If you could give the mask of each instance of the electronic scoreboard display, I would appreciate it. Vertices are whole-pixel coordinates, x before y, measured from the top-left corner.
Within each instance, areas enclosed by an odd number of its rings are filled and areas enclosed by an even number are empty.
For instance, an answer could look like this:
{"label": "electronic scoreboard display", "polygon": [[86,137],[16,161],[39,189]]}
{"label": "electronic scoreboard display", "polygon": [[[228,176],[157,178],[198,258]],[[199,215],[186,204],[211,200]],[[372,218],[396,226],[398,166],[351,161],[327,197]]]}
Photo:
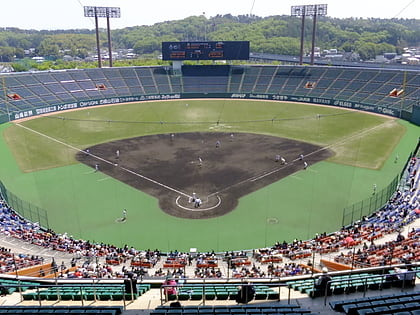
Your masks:
{"label": "electronic scoreboard display", "polygon": [[165,60],[249,60],[249,41],[204,41],[198,42],[162,42],[162,59]]}

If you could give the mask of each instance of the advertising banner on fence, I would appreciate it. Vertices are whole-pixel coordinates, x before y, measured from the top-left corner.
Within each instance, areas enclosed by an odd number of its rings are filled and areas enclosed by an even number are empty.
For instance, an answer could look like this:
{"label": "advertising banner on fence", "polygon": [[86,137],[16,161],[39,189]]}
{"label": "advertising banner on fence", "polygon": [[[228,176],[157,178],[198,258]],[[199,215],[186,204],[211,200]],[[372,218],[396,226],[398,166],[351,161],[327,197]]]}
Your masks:
{"label": "advertising banner on fence", "polygon": [[121,103],[149,101],[186,99],[213,98],[242,99],[270,100],[277,101],[297,102],[306,103],[326,105],[371,112],[390,116],[399,117],[401,114],[399,110],[393,109],[386,107],[355,102],[316,97],[300,96],[273,94],[251,93],[176,93],[172,94],[160,94],[120,97],[115,97],[92,100],[79,101],[65,104],[53,105],[16,112],[10,114],[10,120],[16,120],[24,118],[68,110],[87,107],[109,105]]}

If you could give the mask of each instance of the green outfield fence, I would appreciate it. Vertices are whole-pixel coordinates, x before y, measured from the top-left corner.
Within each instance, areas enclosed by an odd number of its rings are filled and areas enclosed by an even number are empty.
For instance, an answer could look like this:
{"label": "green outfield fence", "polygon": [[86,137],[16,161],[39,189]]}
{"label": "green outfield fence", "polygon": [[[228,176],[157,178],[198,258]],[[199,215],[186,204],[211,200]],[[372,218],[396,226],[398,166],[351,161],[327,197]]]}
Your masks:
{"label": "green outfield fence", "polygon": [[18,214],[28,220],[32,222],[38,222],[42,228],[49,229],[48,216],[46,210],[41,208],[21,199],[11,192],[7,190],[3,183],[0,181],[0,194],[9,206]]}
{"label": "green outfield fence", "polygon": [[386,204],[391,197],[397,190],[399,188],[404,191],[405,187],[398,187],[401,185],[405,185],[407,179],[404,177],[409,161],[415,156],[419,153],[420,145],[420,138],[414,151],[412,151],[405,164],[401,173],[394,178],[388,186],[383,189],[379,191],[372,191],[372,196],[362,201],[356,203],[350,206],[343,209],[342,226],[346,226],[351,225],[354,221],[362,220],[364,216],[368,216],[382,207]]}
{"label": "green outfield fence", "polygon": [[5,123],[9,121],[9,116],[6,114],[2,114],[4,115],[0,115],[0,124],[1,124]]}
{"label": "green outfield fence", "polygon": [[376,192],[372,191],[372,196],[368,198],[343,209],[342,225],[345,226],[351,225],[354,221],[361,220],[365,216],[369,215],[376,211],[386,204],[390,198],[397,189],[399,185],[402,174],[399,174],[394,178],[388,186],[381,190]]}

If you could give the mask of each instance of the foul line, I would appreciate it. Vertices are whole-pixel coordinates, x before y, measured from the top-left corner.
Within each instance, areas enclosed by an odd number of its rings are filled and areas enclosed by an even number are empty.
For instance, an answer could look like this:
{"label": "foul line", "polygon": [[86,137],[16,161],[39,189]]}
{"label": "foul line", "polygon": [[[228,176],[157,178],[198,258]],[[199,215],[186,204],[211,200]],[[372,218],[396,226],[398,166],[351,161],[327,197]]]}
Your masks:
{"label": "foul line", "polygon": [[[301,159],[297,158],[282,167],[273,169],[270,171],[256,175],[231,185],[213,193],[207,195],[207,198],[217,195],[233,187],[243,184],[247,182],[254,182],[278,172],[286,167],[295,163]],[[145,176],[123,167],[119,166],[115,166],[115,164],[98,156],[88,153],[97,159],[126,171],[145,180],[150,182],[186,197],[193,197],[185,193]],[[307,154],[305,156],[310,156],[319,152],[323,151],[336,145],[344,143],[354,138],[362,135],[378,128],[391,122],[387,121],[384,124],[378,125],[350,136],[334,143],[326,146],[314,151]],[[16,125],[44,137],[68,147],[79,152],[85,152],[85,151],[44,134],[37,131],[29,128],[18,123]]]}
{"label": "foul line", "polygon": [[[118,167],[123,170],[134,175],[139,177],[145,180],[150,182],[167,189],[176,193],[182,195],[186,197],[193,197],[189,195],[176,189],[161,183],[155,180],[135,172],[126,168],[120,166],[116,166],[113,162],[106,160],[96,155],[89,153],[89,155],[103,162],[115,166],[113,167]],[[27,130],[46,138],[52,141],[56,142],[60,144],[68,147],[78,152],[86,152],[76,147],[59,140],[47,135],[17,123],[16,124],[16,125]]]}
{"label": "foul line", "polygon": [[[264,178],[278,172],[288,166],[293,164],[298,161],[300,161],[300,158],[297,158],[286,164],[282,167],[276,168],[266,172],[261,173],[258,175],[253,176],[231,185],[209,195],[206,197],[217,195],[233,187],[243,184],[247,182],[254,182]],[[326,150],[337,145],[345,143],[353,139],[354,138],[359,137],[374,130],[379,128],[384,125],[390,124],[391,121],[384,122],[384,123],[362,131],[349,136],[334,143],[326,146],[314,151],[307,154],[304,157],[310,156],[322,151]]]}
{"label": "foul line", "polygon": [[98,182],[108,180],[112,178],[110,177],[105,177],[97,180]]}

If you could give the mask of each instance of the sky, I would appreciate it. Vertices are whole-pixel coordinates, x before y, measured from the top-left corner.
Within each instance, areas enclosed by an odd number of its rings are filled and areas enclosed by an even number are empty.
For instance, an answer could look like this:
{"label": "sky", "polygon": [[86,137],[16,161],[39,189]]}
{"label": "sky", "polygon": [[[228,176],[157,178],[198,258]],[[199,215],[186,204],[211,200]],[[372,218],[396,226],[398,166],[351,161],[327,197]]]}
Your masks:
{"label": "sky", "polygon": [[[224,14],[241,15],[252,14],[263,17],[274,15],[290,15],[291,6],[313,4],[328,4],[327,16],[339,18],[413,18],[420,19],[420,0],[321,0],[317,1],[309,0],[209,0],[202,1],[192,0],[178,0],[174,1],[166,0],[34,0],[3,0],[0,18],[0,27],[14,27],[22,29],[48,30],[63,29],[95,29],[94,18],[84,17],[83,6],[112,7],[119,7],[121,11],[121,18],[110,19],[110,29],[119,29],[132,26],[148,25],[171,20],[178,20],[191,16],[203,15],[209,18],[218,14]],[[106,28],[106,19],[102,18],[99,22],[99,27]]]}

